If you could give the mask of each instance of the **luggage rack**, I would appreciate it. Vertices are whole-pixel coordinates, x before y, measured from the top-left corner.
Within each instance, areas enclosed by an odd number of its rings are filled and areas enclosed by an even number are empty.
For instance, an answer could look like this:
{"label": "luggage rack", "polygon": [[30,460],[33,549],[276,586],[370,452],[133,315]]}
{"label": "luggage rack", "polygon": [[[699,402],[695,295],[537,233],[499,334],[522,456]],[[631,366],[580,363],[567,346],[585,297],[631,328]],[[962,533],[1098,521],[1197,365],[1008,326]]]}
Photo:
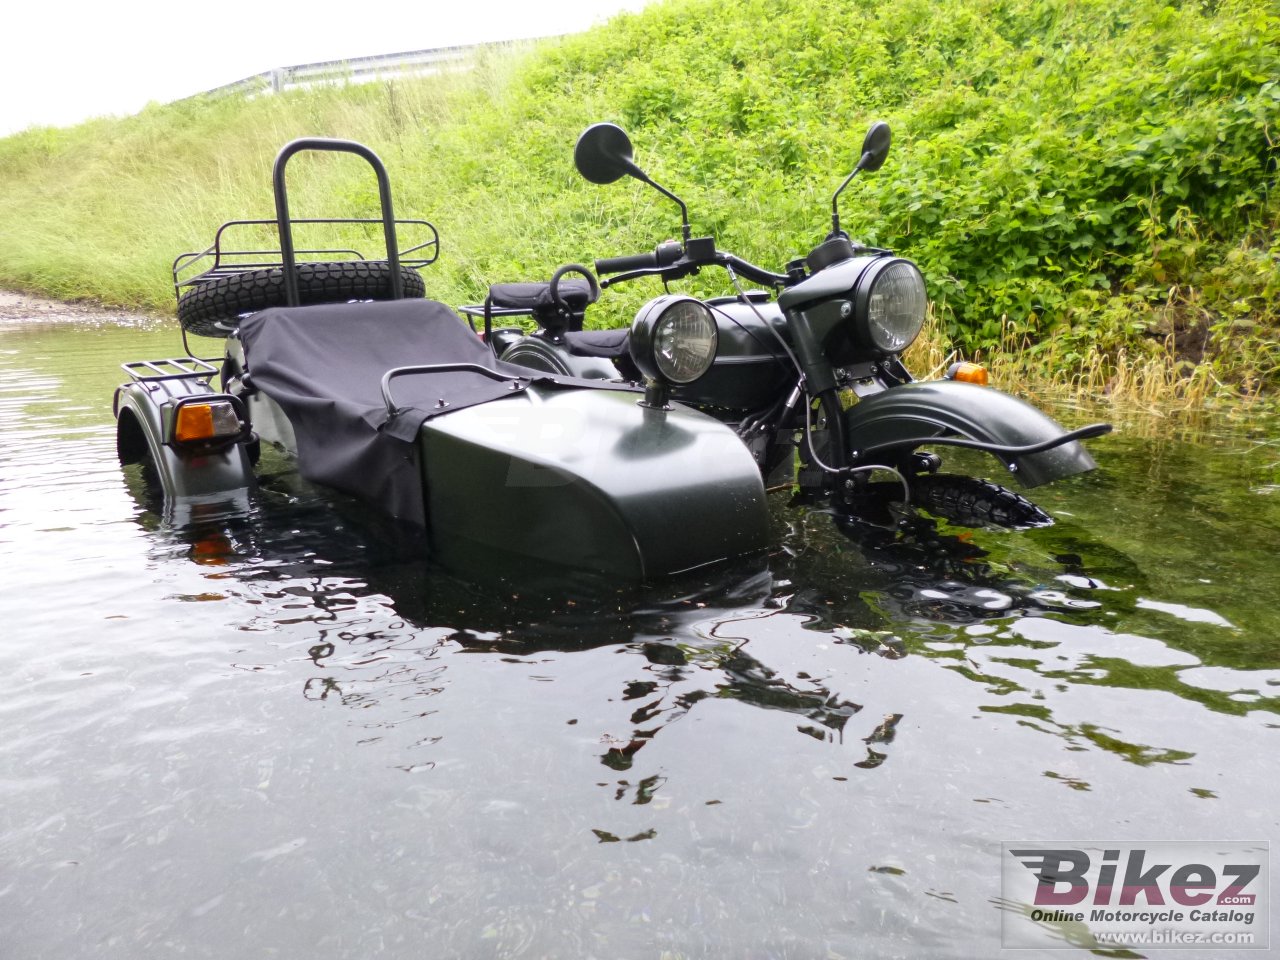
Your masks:
{"label": "luggage rack", "polygon": [[[223,234],[231,228],[259,227],[278,228],[278,219],[243,219],[224,222],[217,230],[213,244],[203,251],[183,253],[174,260],[172,270],[175,298],[180,298],[184,288],[197,285],[224,275],[262,269],[283,268],[286,259],[280,249],[228,249]],[[433,264],[439,255],[439,233],[430,222],[418,219],[395,219],[394,225],[415,228],[427,238],[421,242],[398,252],[398,261],[404,266],[419,268]],[[296,251],[296,255],[314,258],[365,260],[365,256],[354,248],[317,248]],[[361,224],[382,226],[385,222],[379,218],[296,218],[290,224]]]}
{"label": "luggage rack", "polygon": [[[492,317],[534,316],[534,310],[530,307],[499,307],[493,306],[488,308],[488,315]],[[486,316],[486,304],[469,304],[457,307],[457,311],[467,316],[482,319]]]}
{"label": "luggage rack", "polygon": [[143,383],[188,379],[202,379],[207,380],[219,373],[219,368],[207,360],[189,356],[145,361],[134,361],[120,364],[133,381]]}
{"label": "luggage rack", "polygon": [[[324,138],[302,138],[287,143],[275,159],[272,176],[276,218],[230,220],[217,229],[212,246],[202,251],[181,254],[173,261],[172,274],[184,345],[189,356],[195,357],[187,338],[189,331],[208,336],[228,336],[244,315],[273,307],[296,307],[313,304],[405,298],[407,288],[417,297],[425,291],[417,270],[437,261],[440,243],[438,230],[427,220],[395,218],[389,180],[383,163],[371,149],[353,141]],[[285,173],[289,159],[303,151],[350,153],[368,162],[376,177],[381,217],[292,218],[289,211]],[[299,250],[294,243],[294,225],[358,225],[370,235],[380,226],[383,241],[381,254],[367,258],[360,249],[339,246]],[[409,227],[410,244],[402,251],[396,232],[401,227]],[[278,249],[261,249],[272,241],[260,238],[275,233]],[[248,240],[228,241],[229,235],[248,235]]]}
{"label": "luggage rack", "polygon": [[[171,399],[210,389],[209,381],[220,372],[219,367],[209,360],[189,356],[122,363],[121,367],[134,382],[142,384],[149,393]],[[118,416],[122,387],[117,387],[112,402],[113,415]]]}

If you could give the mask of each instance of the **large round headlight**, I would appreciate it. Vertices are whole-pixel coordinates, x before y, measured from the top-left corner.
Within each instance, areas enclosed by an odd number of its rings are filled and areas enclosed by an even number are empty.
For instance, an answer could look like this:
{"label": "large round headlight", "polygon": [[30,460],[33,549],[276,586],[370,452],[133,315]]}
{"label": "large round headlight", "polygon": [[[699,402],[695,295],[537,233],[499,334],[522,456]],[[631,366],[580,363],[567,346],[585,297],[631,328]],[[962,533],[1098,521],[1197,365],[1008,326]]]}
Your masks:
{"label": "large round headlight", "polygon": [[869,346],[884,353],[896,354],[901,352],[915,340],[922,328],[926,314],[927,302],[924,280],[918,268],[907,259],[887,258],[872,265],[861,278],[857,286],[855,307],[859,321],[859,333]]}
{"label": "large round headlight", "polygon": [[689,384],[704,375],[711,367],[716,355],[718,339],[717,327],[709,309],[700,301],[684,295],[664,295],[649,302],[639,311],[633,323],[629,344],[631,355],[637,366],[647,377],[679,385]]}

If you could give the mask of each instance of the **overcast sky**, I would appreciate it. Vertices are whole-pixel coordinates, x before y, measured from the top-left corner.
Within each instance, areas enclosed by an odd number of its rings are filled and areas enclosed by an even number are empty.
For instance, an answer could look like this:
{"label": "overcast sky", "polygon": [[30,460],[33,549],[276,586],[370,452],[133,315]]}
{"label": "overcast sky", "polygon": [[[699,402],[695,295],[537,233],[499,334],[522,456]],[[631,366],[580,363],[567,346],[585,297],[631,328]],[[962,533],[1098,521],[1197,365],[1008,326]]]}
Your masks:
{"label": "overcast sky", "polygon": [[210,2],[138,0],[13,0],[0,15],[0,137],[36,125],[66,126],[94,116],[132,114],[151,101],[168,102],[280,66],[463,44],[580,32],[623,9],[639,10],[647,0],[453,0],[309,0],[214,0]]}

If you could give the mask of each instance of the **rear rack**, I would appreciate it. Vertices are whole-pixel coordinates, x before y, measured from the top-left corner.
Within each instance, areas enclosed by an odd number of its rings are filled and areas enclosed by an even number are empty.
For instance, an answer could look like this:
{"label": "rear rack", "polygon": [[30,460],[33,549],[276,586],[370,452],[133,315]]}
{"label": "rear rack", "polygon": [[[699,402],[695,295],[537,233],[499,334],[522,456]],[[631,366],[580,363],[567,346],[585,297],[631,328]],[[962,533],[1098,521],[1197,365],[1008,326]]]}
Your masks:
{"label": "rear rack", "polygon": [[[339,282],[344,274],[378,276],[384,263],[387,276],[385,294],[351,282],[323,283],[323,289],[308,289],[308,302],[332,303],[364,299],[402,299],[405,295],[407,273],[419,297],[422,293],[415,270],[435,262],[439,254],[439,233],[429,221],[395,218],[389,180],[383,163],[371,149],[353,141],[325,138],[301,138],[286,144],[275,158],[272,175],[276,218],[231,220],[217,228],[213,245],[202,251],[181,254],[173,261],[172,276],[185,349],[194,358],[187,336],[189,328],[211,336],[230,334],[243,314],[271,306],[301,306],[298,261],[327,273],[325,263],[337,265]],[[337,217],[296,219],[290,216],[285,175],[288,161],[300,151],[348,153],[367,161],[377,179],[380,218]],[[340,246],[298,250],[294,243],[294,226],[299,225],[359,225],[367,229],[380,226],[383,240],[381,255],[368,258],[358,249]],[[251,305],[241,297],[223,297],[233,286],[252,290]],[[228,230],[252,234],[250,243],[228,243]],[[399,227],[408,227],[413,243],[402,250],[397,237]],[[274,232],[279,249],[260,249],[271,240],[262,240]],[[184,296],[195,311],[195,317],[184,317]],[[340,269],[361,262],[370,263],[370,268]],[[192,372],[188,371],[166,376],[178,379]],[[241,276],[243,281],[227,282]]]}
{"label": "rear rack", "polygon": [[[275,220],[242,220],[225,222],[217,231],[213,246],[202,252],[184,254],[175,259],[173,269],[175,297],[181,298],[181,287],[197,284],[225,274],[279,267],[282,271],[287,306],[299,306],[299,296],[296,266],[298,254],[311,255],[337,254],[361,260],[366,258],[356,250],[296,250],[292,230],[295,224],[376,224],[382,227],[385,249],[383,258],[390,268],[391,299],[403,298],[402,266],[417,268],[433,263],[439,254],[439,236],[435,226],[424,220],[397,220],[394,214],[389,180],[384,166],[376,154],[365,145],[347,140],[313,137],[293,140],[282,148],[274,163],[272,180],[276,212]],[[285,174],[288,160],[303,151],[348,153],[364,159],[371,167],[377,179],[381,218],[342,218],[294,219],[289,212]],[[279,250],[222,250],[223,234],[230,226],[275,226]],[[397,229],[401,224],[419,227],[427,239],[402,251],[397,241]],[[193,269],[211,255],[214,263],[197,274],[184,277],[184,272]],[[412,254],[430,251],[415,258]]]}
{"label": "rear rack", "polygon": [[191,379],[201,379],[207,381],[219,373],[219,368],[209,361],[193,357],[183,357],[145,361],[124,362],[121,366],[134,382],[145,383]]}

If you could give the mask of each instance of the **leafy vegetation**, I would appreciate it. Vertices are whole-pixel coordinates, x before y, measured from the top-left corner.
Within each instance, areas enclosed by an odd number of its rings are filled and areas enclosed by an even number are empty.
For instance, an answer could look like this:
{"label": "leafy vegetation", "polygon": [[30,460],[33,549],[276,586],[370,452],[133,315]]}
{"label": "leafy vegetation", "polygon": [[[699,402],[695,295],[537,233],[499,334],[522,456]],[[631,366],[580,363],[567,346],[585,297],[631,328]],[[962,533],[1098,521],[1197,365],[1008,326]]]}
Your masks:
{"label": "leafy vegetation", "polygon": [[[842,220],[852,235],[917,259],[929,280],[936,322],[928,349],[991,357],[1002,350],[1009,375],[1067,379],[1084,373],[1093,389],[1141,381],[1229,385],[1245,394],[1280,385],[1280,205],[1275,192],[1280,121],[1280,16],[1271,0],[1205,0],[1177,5],[1141,0],[687,0],[657,4],[579,36],[514,52],[484,54],[466,74],[302,91],[249,99],[196,99],[64,130],[35,129],[0,142],[0,283],[60,295],[171,310],[170,261],[180,251],[206,246],[223,219],[271,215],[269,170],[277,148],[296,135],[342,136],[369,143],[388,162],[401,214],[431,218],[443,234],[442,260],[428,270],[428,294],[452,304],[480,300],[488,282],[546,277],[558,263],[644,250],[678,231],[674,205],[631,181],[600,188],[583,182],[571,167],[572,142],[590,120],[614,119],[630,131],[641,165],[688,202],[696,233],[715,233],[721,246],[776,269],[823,238],[831,192],[852,166],[870,121],[888,119],[897,137],[887,165],[845,191]],[[290,177],[294,215],[347,215],[375,210],[374,185],[356,160],[300,158]],[[654,288],[642,283],[606,296],[595,322],[620,325]]]}

